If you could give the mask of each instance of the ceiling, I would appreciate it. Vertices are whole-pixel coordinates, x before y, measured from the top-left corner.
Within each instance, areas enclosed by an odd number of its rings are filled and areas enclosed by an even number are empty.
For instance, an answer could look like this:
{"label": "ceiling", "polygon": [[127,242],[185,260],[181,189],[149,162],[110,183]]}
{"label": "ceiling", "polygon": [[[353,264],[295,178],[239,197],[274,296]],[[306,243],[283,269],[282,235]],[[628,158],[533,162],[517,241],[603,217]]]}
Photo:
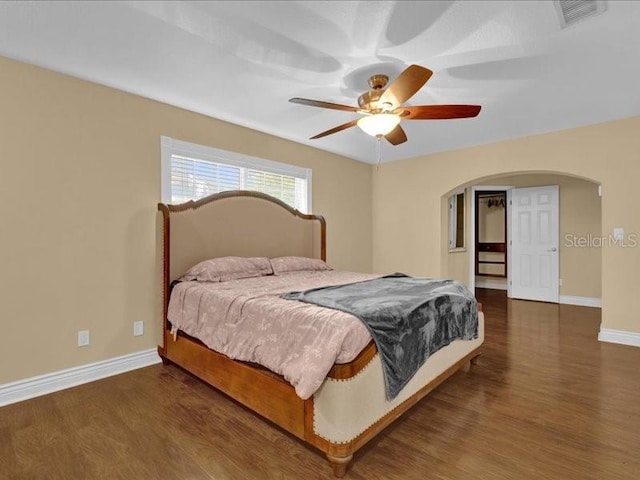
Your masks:
{"label": "ceiling", "polygon": [[640,1],[609,1],[606,13],[562,30],[553,1],[407,1],[229,2],[73,1],[69,2],[0,2],[0,54],[154,99],[369,163],[376,162],[376,140],[355,127],[315,141],[308,137],[355,118],[359,114],[295,105],[287,101],[294,96],[355,105],[357,96],[367,90],[367,77],[380,72],[393,77],[414,62],[434,71],[433,77],[407,104],[480,104],[483,108],[477,119],[402,121],[410,141],[398,146],[383,144],[383,162],[616,119],[640,114]]}

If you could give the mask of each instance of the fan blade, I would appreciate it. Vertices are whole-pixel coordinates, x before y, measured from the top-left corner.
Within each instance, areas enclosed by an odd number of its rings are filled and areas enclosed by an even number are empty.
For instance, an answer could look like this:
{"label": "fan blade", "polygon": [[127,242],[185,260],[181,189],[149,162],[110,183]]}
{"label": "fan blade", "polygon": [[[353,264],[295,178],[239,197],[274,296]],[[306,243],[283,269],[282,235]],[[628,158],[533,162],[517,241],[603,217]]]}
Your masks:
{"label": "fan blade", "polygon": [[380,103],[389,102],[395,107],[400,106],[415,94],[429,79],[433,72],[428,69],[418,65],[411,65],[405,69],[385,91],[380,98]]}
{"label": "fan blade", "polygon": [[399,124],[391,132],[385,135],[385,139],[393,145],[398,145],[403,143],[407,141],[407,137],[405,132]]}
{"label": "fan blade", "polygon": [[288,102],[309,106],[331,109],[345,111],[353,112],[357,112],[360,110],[355,107],[338,104],[333,103],[308,99],[300,98],[291,98]]}
{"label": "fan blade", "polygon": [[316,139],[324,137],[352,127],[357,125],[357,120],[353,120],[351,121],[346,123],[338,126],[326,131],[320,133],[312,137],[309,138],[311,139]]}
{"label": "fan blade", "polygon": [[473,105],[430,105],[426,106],[400,107],[393,112],[403,117],[402,119],[412,120],[429,119],[445,119],[468,118],[477,116],[481,109],[481,106]]}

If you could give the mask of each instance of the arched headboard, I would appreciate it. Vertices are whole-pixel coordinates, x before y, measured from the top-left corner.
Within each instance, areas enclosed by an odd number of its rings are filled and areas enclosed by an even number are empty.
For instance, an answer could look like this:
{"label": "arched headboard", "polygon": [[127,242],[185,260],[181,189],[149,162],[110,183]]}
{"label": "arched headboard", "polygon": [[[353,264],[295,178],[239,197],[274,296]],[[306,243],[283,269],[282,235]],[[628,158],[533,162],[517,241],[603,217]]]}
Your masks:
{"label": "arched headboard", "polygon": [[262,256],[266,257],[297,256],[326,259],[326,225],[323,216],[303,214],[278,199],[259,192],[247,191],[227,191],[177,205],[157,204],[161,219],[163,251],[163,277],[165,309],[170,282],[182,276],[190,267],[203,260],[224,256]]}

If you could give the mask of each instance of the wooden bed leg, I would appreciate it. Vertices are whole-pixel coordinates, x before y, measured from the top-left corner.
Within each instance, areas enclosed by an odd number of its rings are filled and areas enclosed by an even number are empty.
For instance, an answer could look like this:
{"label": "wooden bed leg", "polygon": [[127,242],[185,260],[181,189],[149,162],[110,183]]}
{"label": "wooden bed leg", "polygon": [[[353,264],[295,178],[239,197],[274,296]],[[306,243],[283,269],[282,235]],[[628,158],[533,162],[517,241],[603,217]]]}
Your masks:
{"label": "wooden bed leg", "polygon": [[327,454],[327,458],[332,468],[335,477],[340,478],[344,477],[345,473],[346,473],[347,467],[353,456],[349,455],[344,457],[335,457]]}
{"label": "wooden bed leg", "polygon": [[165,366],[171,364],[171,361],[166,358],[164,354],[164,348],[158,346],[158,354],[160,357],[163,365]]}
{"label": "wooden bed leg", "polygon": [[476,355],[476,356],[467,361],[462,368],[462,371],[467,372],[469,372],[470,371],[472,366],[477,364],[478,360],[480,355]]}

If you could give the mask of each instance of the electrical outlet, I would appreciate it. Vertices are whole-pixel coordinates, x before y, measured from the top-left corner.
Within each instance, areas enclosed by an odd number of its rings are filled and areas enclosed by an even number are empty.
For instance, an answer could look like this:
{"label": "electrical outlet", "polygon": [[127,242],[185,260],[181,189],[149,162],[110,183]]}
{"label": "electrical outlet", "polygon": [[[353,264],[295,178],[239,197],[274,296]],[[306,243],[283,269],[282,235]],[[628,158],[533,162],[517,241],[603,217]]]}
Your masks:
{"label": "electrical outlet", "polygon": [[144,332],[143,321],[137,321],[133,323],[133,335],[136,336],[142,336]]}
{"label": "electrical outlet", "polygon": [[78,331],[78,346],[81,347],[88,346],[90,343],[90,334],[89,330],[82,330]]}

